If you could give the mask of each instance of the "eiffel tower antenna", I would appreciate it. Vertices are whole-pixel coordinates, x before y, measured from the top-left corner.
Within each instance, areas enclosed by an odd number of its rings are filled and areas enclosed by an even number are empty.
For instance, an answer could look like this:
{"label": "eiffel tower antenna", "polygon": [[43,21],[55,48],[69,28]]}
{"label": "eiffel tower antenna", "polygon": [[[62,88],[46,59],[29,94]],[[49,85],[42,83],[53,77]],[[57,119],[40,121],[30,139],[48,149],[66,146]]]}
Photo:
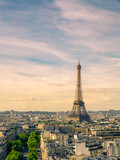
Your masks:
{"label": "eiffel tower antenna", "polygon": [[82,87],[81,76],[81,70],[80,59],[78,59],[77,71],[77,75],[76,88],[75,99],[74,101],[72,110],[68,116],[68,121],[72,121],[70,120],[77,122],[81,122],[85,121],[90,122],[90,118],[86,110],[85,105],[83,101]]}
{"label": "eiffel tower antenna", "polygon": [[78,58],[78,64],[80,64],[80,58]]}

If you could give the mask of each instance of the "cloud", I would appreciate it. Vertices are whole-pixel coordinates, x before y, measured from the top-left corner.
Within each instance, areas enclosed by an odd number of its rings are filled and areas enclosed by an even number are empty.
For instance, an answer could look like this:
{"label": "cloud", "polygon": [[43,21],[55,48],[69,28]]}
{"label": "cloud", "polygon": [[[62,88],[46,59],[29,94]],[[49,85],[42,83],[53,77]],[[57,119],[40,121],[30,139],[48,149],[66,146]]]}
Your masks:
{"label": "cloud", "polygon": [[[58,50],[54,47],[46,43],[38,42],[22,39],[7,37],[1,37],[0,42],[1,46],[2,44],[1,54],[3,53],[7,55],[13,55],[17,57],[26,57],[31,56],[36,57],[43,56],[43,54],[45,54],[49,56],[52,55],[50,56],[55,56],[64,61],[71,62],[73,62],[72,58],[70,58],[70,56],[68,54]],[[34,53],[32,52],[24,51],[25,49],[28,50],[26,49],[33,50],[34,52]],[[11,51],[8,50],[10,49]],[[36,52],[34,51],[38,51]],[[39,51],[39,54],[38,52]]]}
{"label": "cloud", "polygon": [[96,7],[84,2],[85,1],[72,0],[68,1],[60,0],[61,1],[55,0],[55,4],[57,8],[58,7],[61,11],[62,16],[67,19],[72,20],[78,20],[93,21],[97,23],[103,22],[106,23],[111,22],[115,22],[119,24],[120,24],[120,22],[116,21],[117,20],[120,18],[120,15],[106,10],[102,10]]}
{"label": "cloud", "polygon": [[77,41],[75,40],[72,42],[76,45],[82,45],[90,49],[94,52],[100,52],[104,54],[106,51],[108,56],[108,52],[114,52],[114,55],[119,55],[120,46],[119,45],[120,38],[118,37],[114,37],[111,39],[110,40],[108,36],[107,38],[103,39],[102,40],[101,42],[98,38],[94,38],[90,40],[85,41],[87,40],[81,40],[81,39]]}
{"label": "cloud", "polygon": [[0,5],[5,5],[9,3],[2,0],[0,0]]}
{"label": "cloud", "polygon": [[56,0],[54,4],[55,4],[56,7],[60,9],[60,14],[63,19],[62,23],[58,23],[57,25],[58,29],[59,29],[65,33],[69,37],[68,41],[75,46],[78,47],[78,46],[83,47],[90,49],[90,51],[95,52],[99,52],[103,53],[108,52],[113,52],[118,55],[119,53],[120,48],[119,43],[120,39],[118,35],[119,35],[120,27],[120,23],[119,18],[120,20],[120,15],[119,13],[112,10],[102,9],[97,6],[93,5],[90,5],[90,4],[83,1],[72,0],[68,1],[64,1],[62,0],[58,1]]}
{"label": "cloud", "polygon": [[82,71],[82,77],[83,95],[87,109],[91,109],[95,110],[100,109],[104,109],[107,105],[109,109],[113,105],[117,108],[119,108],[119,92],[117,88],[120,88],[120,73],[119,69],[120,65],[119,56],[119,40],[120,22],[119,5],[111,5],[111,3],[106,1],[104,7],[102,2],[97,0],[90,4],[90,1],[86,1],[70,0],[71,1],[56,0],[51,3],[48,1],[37,5],[25,2],[26,6],[23,7],[24,3],[14,3],[14,8],[13,10],[12,7],[13,3],[9,0],[9,9],[7,5],[3,10],[1,6],[0,27],[0,72],[1,76],[0,80],[1,86],[0,94],[1,110],[7,109],[26,110],[51,110],[55,111],[64,110],[71,110],[74,101],[76,81],[76,70],[77,58],[81,57]]}

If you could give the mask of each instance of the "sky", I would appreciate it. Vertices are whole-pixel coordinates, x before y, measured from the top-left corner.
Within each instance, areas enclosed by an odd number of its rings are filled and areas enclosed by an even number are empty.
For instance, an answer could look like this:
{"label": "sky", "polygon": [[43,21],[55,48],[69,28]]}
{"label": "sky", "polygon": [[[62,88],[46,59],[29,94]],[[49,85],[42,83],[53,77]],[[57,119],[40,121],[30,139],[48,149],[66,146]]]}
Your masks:
{"label": "sky", "polygon": [[0,87],[0,111],[10,110],[25,111],[31,110],[34,111],[70,111],[72,108],[75,96],[76,80],[76,68],[78,59],[79,57],[82,68],[82,87],[84,100],[86,109],[95,111],[99,110],[120,109],[120,0],[42,0],[0,0]]}

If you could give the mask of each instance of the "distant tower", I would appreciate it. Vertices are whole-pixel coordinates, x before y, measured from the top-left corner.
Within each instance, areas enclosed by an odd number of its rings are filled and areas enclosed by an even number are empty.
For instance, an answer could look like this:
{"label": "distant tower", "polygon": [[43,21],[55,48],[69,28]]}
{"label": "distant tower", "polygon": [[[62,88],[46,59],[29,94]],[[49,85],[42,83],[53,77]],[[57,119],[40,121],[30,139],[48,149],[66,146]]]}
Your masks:
{"label": "distant tower", "polygon": [[68,121],[82,122],[85,121],[90,122],[90,117],[87,112],[85,106],[84,102],[83,101],[82,89],[81,82],[81,67],[80,62],[79,60],[77,67],[77,81],[76,90],[75,101],[74,101],[72,110],[68,116]]}

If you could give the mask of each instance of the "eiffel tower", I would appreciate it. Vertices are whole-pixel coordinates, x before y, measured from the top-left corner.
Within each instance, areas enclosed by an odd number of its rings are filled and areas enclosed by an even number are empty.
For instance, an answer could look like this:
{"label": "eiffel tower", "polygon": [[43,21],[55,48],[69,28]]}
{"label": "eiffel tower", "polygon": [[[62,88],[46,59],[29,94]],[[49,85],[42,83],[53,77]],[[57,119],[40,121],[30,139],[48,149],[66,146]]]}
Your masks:
{"label": "eiffel tower", "polygon": [[76,89],[75,100],[73,104],[73,107],[69,115],[68,116],[68,121],[80,122],[87,121],[85,122],[90,122],[90,117],[87,112],[85,106],[84,102],[83,101],[82,89],[81,82],[81,67],[80,62],[79,60],[77,67],[77,82]]}

